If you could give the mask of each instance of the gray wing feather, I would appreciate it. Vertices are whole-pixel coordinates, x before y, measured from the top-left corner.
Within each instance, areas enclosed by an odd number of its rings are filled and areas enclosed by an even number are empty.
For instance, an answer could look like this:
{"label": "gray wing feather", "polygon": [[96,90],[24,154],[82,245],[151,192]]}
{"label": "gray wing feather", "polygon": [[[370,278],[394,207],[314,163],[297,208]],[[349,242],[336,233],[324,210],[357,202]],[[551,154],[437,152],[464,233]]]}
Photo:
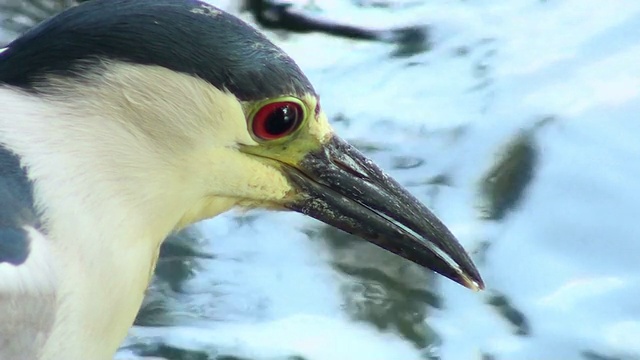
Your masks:
{"label": "gray wing feather", "polygon": [[30,238],[24,227],[38,228],[38,218],[34,209],[33,198],[33,187],[31,182],[28,178],[25,169],[21,167],[19,157],[8,149],[0,144],[0,264],[7,263],[17,266],[25,262],[28,258],[30,246]]}
{"label": "gray wing feather", "polygon": [[20,158],[0,143],[0,359],[36,359],[53,326],[56,312],[56,299],[54,270],[49,262],[46,250],[47,235],[42,232],[38,215],[34,207],[33,186],[20,162]]}

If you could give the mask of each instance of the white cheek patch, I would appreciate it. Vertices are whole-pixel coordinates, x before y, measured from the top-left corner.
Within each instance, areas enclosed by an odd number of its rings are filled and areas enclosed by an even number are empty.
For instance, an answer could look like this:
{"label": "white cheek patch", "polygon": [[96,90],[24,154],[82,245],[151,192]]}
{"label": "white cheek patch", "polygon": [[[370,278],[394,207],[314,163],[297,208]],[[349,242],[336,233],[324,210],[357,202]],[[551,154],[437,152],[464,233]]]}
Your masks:
{"label": "white cheek patch", "polygon": [[7,49],[8,51],[8,47],[4,47],[6,48],[0,48],[0,55],[6,51]]}

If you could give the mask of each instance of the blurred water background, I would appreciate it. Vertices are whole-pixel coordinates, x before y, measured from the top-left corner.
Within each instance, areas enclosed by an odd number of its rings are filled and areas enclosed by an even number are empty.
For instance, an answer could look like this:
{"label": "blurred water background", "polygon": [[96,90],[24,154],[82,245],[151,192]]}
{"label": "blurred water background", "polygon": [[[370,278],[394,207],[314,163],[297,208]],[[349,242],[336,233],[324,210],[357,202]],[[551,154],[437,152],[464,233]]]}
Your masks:
{"label": "blurred water background", "polygon": [[[318,33],[294,34],[283,31],[267,31],[268,36],[295,59],[321,93],[322,105],[338,133],[357,146],[426,203],[450,227],[477,262],[487,284],[487,291],[476,294],[373,246],[297,214],[264,212],[232,213],[201,223],[169,239],[143,308],[118,356],[123,359],[138,355],[176,360],[329,360],[510,359],[640,360],[640,4],[637,0],[396,0],[326,0],[294,2],[293,7],[308,15],[372,29],[417,28],[425,35],[420,44],[347,40]],[[210,1],[252,22],[235,1]],[[12,14],[3,37],[8,41],[18,20]]]}

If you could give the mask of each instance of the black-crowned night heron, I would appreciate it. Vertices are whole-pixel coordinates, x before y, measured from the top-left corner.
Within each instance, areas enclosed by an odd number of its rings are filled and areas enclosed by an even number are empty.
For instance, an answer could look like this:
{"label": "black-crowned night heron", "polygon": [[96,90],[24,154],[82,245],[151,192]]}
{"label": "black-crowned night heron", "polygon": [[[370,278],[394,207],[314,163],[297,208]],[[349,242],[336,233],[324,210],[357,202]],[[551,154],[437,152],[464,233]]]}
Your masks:
{"label": "black-crowned night heron", "polygon": [[429,210],[369,160],[333,133],[312,86],[291,58],[248,25],[210,5],[194,0],[96,0],[74,7],[37,26],[0,51],[0,358],[5,359],[110,359],[134,320],[155,265],[160,244],[172,231],[236,207],[296,210],[363,238],[471,288],[483,288],[480,275],[456,239]]}

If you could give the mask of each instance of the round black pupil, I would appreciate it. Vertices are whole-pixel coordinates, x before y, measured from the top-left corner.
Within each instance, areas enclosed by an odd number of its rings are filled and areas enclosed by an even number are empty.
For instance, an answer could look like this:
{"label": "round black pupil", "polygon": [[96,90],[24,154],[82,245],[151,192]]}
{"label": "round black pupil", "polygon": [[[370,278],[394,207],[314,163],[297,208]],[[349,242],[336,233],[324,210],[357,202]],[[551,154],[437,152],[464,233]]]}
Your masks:
{"label": "round black pupil", "polygon": [[274,136],[281,135],[287,132],[296,124],[298,116],[298,112],[295,106],[287,105],[283,105],[273,110],[273,111],[268,115],[264,124],[265,130],[267,133]]}

